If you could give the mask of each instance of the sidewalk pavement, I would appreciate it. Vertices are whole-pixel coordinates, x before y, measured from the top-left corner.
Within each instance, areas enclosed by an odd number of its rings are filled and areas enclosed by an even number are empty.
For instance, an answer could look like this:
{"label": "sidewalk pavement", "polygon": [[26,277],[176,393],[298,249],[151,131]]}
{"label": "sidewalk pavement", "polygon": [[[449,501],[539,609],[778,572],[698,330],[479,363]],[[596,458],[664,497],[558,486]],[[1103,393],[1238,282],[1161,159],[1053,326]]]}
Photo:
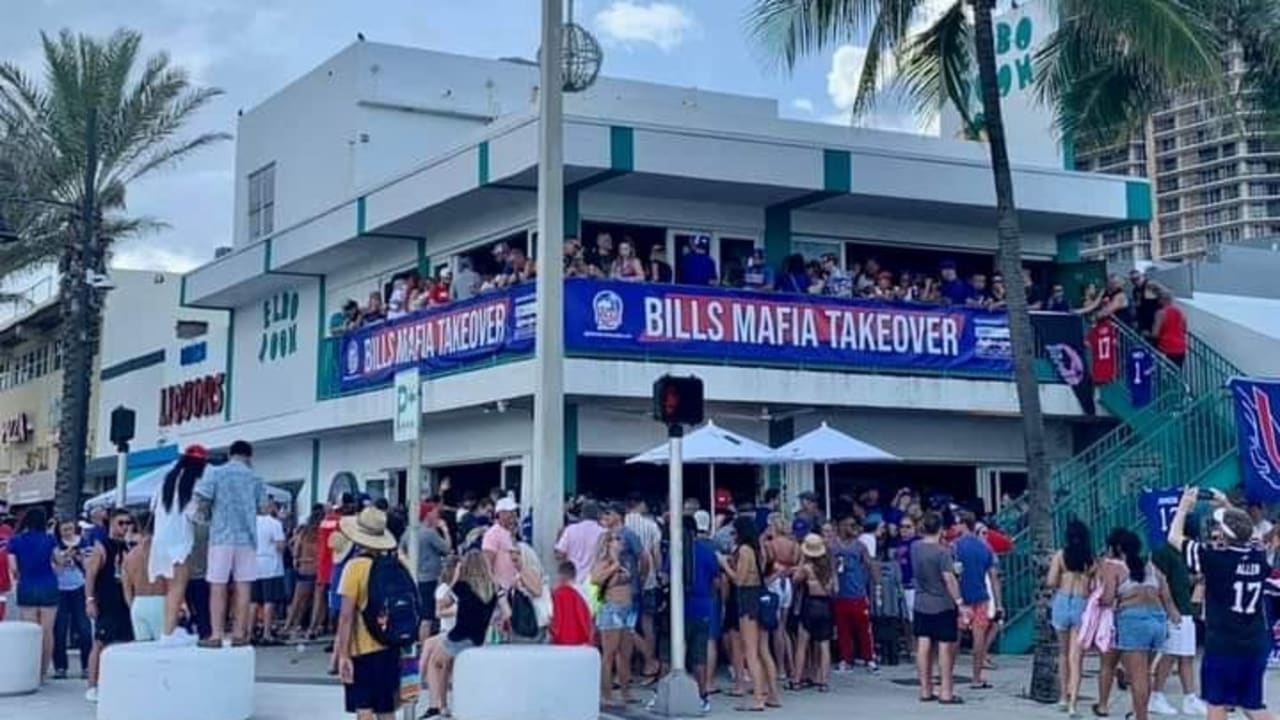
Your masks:
{"label": "sidewalk pavement", "polygon": [[[958,720],[1065,720],[1065,716],[1054,707],[1037,704],[1023,697],[1030,678],[1030,656],[998,656],[999,669],[988,673],[992,690],[970,690],[966,684],[957,687],[966,704],[953,707],[919,703],[912,665],[885,667],[875,676],[860,668],[849,674],[834,674],[831,691],[824,694],[811,690],[783,695],[784,708],[760,714],[737,713],[733,708],[739,700],[721,694],[713,697],[712,720],[749,717],[795,720],[844,716],[918,718],[944,718]],[[314,720],[337,720],[353,717],[342,713],[342,690],[334,678],[325,674],[327,660],[320,645],[309,645],[300,653],[295,646],[258,650],[258,682],[255,689],[255,720],[288,720],[304,717]],[[95,707],[83,700],[84,682],[79,680],[51,681],[34,695],[0,699],[0,720],[93,720]],[[637,705],[624,712],[601,716],[603,720],[636,720],[654,718]],[[1082,690],[1081,710],[1088,714],[1088,705],[1096,695],[1096,679],[1089,673]],[[1115,691],[1110,716],[1119,720],[1129,708],[1128,694]],[[1280,690],[1280,675],[1272,674],[1267,678],[1270,697]],[[969,658],[964,658],[959,672],[967,677],[970,671]],[[636,697],[647,701],[650,692],[637,689]],[[1169,690],[1176,690],[1176,679],[1172,679]],[[729,688],[728,679],[722,679],[721,687]]]}

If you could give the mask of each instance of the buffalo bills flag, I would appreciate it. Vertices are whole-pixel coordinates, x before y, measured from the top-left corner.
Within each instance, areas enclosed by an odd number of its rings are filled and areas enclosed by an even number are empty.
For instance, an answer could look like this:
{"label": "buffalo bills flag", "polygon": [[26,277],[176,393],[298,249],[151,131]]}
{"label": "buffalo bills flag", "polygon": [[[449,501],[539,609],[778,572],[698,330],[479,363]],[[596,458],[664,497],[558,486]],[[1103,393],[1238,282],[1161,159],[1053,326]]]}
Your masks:
{"label": "buffalo bills flag", "polygon": [[1266,380],[1247,378],[1233,378],[1228,384],[1235,402],[1237,431],[1239,440],[1241,466],[1246,497],[1250,500],[1268,503],[1280,501],[1280,380]]}

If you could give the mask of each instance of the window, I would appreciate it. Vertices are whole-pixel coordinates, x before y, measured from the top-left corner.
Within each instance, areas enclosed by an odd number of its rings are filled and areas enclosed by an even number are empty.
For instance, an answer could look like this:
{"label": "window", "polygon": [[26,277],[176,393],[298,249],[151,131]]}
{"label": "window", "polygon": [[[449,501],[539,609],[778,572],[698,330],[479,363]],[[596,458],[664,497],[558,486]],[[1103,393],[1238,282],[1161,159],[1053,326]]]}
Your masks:
{"label": "window", "polygon": [[1167,156],[1169,157],[1164,157],[1159,160],[1159,168],[1160,172],[1169,172],[1176,171],[1178,167],[1178,160],[1177,156]]}
{"label": "window", "polygon": [[249,175],[249,232],[251,240],[270,235],[274,230],[274,162],[260,169]]}
{"label": "window", "polygon": [[1177,196],[1173,198],[1167,198],[1159,200],[1159,213],[1171,213],[1179,211],[1180,207],[1180,200]]}
{"label": "window", "polygon": [[1177,147],[1177,141],[1176,137],[1170,137],[1166,138],[1162,138],[1159,142],[1158,149],[1159,153],[1166,153],[1173,152]]}

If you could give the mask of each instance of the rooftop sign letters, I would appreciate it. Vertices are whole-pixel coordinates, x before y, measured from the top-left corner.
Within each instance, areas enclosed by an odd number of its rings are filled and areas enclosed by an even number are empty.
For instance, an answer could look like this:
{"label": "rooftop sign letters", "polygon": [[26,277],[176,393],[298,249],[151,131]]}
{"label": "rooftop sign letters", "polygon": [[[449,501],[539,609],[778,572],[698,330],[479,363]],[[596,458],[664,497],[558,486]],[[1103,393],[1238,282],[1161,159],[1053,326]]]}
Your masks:
{"label": "rooftop sign letters", "polygon": [[26,413],[20,413],[15,416],[4,420],[0,425],[0,444],[8,445],[28,442],[34,434],[30,415]]}
{"label": "rooftop sign letters", "polygon": [[160,395],[159,426],[163,427],[181,424],[195,419],[218,415],[223,411],[225,395],[225,373],[216,373],[163,388]]}
{"label": "rooftop sign letters", "polygon": [[297,353],[297,320],[300,299],[297,291],[287,290],[278,293],[263,301],[263,327],[257,359],[261,362],[280,360]]}

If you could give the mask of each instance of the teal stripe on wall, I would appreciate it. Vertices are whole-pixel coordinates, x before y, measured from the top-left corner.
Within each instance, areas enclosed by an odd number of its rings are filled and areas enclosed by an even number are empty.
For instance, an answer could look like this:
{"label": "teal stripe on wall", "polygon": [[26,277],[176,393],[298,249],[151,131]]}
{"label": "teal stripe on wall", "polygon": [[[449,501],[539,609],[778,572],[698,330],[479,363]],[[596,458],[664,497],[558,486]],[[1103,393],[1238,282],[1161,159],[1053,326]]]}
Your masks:
{"label": "teal stripe on wall", "polygon": [[577,494],[579,439],[578,404],[566,402],[564,417],[564,492],[566,496],[573,496]]}
{"label": "teal stripe on wall", "polygon": [[1153,213],[1150,183],[1138,181],[1127,181],[1126,186],[1126,216],[1129,221],[1149,222],[1152,218]]}
{"label": "teal stripe on wall", "polygon": [[635,167],[634,128],[625,126],[610,126],[610,166],[612,170],[623,172],[633,172]]}
{"label": "teal stripe on wall", "polygon": [[828,192],[845,193],[852,192],[852,166],[851,155],[850,151],[826,149],[823,156],[824,184],[824,190]]}
{"label": "teal stripe on wall", "polygon": [[482,141],[478,147],[478,184],[482,186],[487,185],[490,181],[490,147],[488,141]]}
{"label": "teal stripe on wall", "polygon": [[356,214],[356,234],[363,234],[366,229],[367,218],[366,199],[363,195],[357,199]]}

